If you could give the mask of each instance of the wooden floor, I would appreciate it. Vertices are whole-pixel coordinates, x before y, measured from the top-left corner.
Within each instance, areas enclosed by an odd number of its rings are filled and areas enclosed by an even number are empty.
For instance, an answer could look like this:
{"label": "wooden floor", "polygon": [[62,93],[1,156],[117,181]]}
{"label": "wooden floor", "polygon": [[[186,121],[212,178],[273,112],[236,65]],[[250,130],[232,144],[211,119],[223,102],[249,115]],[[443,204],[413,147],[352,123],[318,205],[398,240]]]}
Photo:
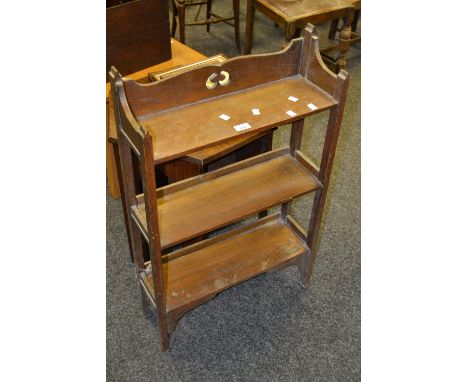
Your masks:
{"label": "wooden floor", "polygon": [[[177,252],[170,254],[176,259],[166,261],[163,265],[163,272],[165,285],[168,312],[205,301],[220,292],[230,287],[267,271],[273,270],[282,265],[292,262],[309,250],[305,243],[277,214],[255,222],[250,226],[243,227],[234,231],[195,245],[193,251],[182,249],[183,254],[179,258]],[[152,284],[153,279],[150,273],[142,273],[142,280],[154,301],[154,288]]]}
{"label": "wooden floor", "polygon": [[[159,189],[158,202],[158,212],[160,228],[161,242],[163,249],[170,247],[274,206],[315,190],[321,186],[318,180],[301,164],[287,153],[287,149],[280,149],[263,155],[266,161],[229,173],[230,169],[235,170],[253,160],[247,160],[208,174],[197,177],[199,184],[194,186],[193,180],[181,182]],[[147,231],[145,205],[142,197],[140,196],[141,203],[132,208],[132,216],[145,234]]]}

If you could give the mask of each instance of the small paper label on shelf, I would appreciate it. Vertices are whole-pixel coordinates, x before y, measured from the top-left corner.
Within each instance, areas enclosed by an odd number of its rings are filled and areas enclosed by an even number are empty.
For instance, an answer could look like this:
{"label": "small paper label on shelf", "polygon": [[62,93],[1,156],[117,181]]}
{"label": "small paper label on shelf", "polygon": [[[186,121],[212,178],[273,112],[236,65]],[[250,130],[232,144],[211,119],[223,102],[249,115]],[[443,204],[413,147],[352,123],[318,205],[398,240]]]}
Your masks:
{"label": "small paper label on shelf", "polygon": [[307,106],[312,110],[316,110],[318,107],[312,103],[309,103]]}
{"label": "small paper label on shelf", "polygon": [[297,114],[293,111],[289,110],[285,113],[292,117],[297,116]]}
{"label": "small paper label on shelf", "polygon": [[252,114],[255,115],[260,115],[260,110],[258,109],[252,109]]}
{"label": "small paper label on shelf", "polygon": [[226,121],[228,121],[230,118],[228,115],[222,114],[218,117]]}
{"label": "small paper label on shelf", "polygon": [[299,99],[293,96],[289,96],[291,97],[288,97],[288,101],[289,100],[293,102],[297,102],[298,100]]}
{"label": "small paper label on shelf", "polygon": [[248,123],[244,123],[234,126],[234,128],[236,131],[240,131],[245,130],[251,128],[251,125]]}

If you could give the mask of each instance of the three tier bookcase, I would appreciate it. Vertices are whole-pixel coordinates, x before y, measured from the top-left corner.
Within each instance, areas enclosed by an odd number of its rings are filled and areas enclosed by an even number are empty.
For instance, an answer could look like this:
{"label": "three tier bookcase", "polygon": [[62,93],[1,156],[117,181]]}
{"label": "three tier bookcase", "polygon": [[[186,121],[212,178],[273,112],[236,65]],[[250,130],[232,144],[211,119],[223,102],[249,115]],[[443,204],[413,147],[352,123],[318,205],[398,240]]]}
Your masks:
{"label": "three tier bookcase", "polygon": [[[130,240],[133,251],[138,284],[141,291],[143,308],[147,315],[153,306],[159,322],[164,352],[169,346],[169,334],[175,330],[177,323],[186,312],[208,301],[224,290],[265,272],[271,272],[290,265],[298,265],[303,286],[309,285],[316,254],[319,229],[348,87],[348,74],[342,70],[336,75],[326,68],[320,57],[318,42],[313,26],[308,24],[303,38],[294,39],[287,48],[278,53],[238,57],[219,64],[202,67],[152,84],[142,84],[122,77],[114,67],[110,72],[122,170],[124,202],[130,219]],[[190,153],[244,134],[265,131],[288,123],[292,124],[289,146],[277,149],[214,171],[157,189],[154,170],[155,165],[185,156]],[[315,164],[300,151],[305,116],[326,111],[330,112],[320,164]],[[315,191],[308,230],[304,229],[290,214],[291,200]],[[275,206],[281,206],[281,212],[245,222],[246,218]],[[143,183],[143,194],[135,194],[134,169],[139,169]],[[145,262],[142,247],[144,239],[149,245],[150,261]],[[220,228],[225,228],[221,234],[207,235]],[[194,244],[183,245],[194,238],[199,238]]]}

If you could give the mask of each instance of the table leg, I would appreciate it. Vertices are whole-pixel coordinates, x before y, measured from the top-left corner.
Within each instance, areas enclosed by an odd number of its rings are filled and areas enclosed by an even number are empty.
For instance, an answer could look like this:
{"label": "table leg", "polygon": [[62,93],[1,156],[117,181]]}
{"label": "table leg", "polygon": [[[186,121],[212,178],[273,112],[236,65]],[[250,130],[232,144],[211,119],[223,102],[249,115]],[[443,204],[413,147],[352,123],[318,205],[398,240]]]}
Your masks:
{"label": "table leg", "polygon": [[253,5],[253,0],[247,0],[247,6],[246,25],[246,29],[244,45],[244,55],[247,55],[251,53],[252,44],[253,38],[253,33],[255,14],[255,8]]}
{"label": "table leg", "polygon": [[185,42],[185,4],[182,4],[178,3],[177,6],[178,11],[179,31],[179,40],[183,45]]}
{"label": "table leg", "polygon": [[174,1],[176,0],[171,0],[172,12],[172,18],[171,33],[171,37],[174,37],[176,32],[177,24],[177,20],[176,16],[178,15],[177,8]]}
{"label": "table leg", "polygon": [[241,53],[240,36],[240,23],[239,19],[240,7],[240,0],[233,0],[233,9],[234,17],[235,33],[235,37],[237,49],[239,53]]}
{"label": "table leg", "polygon": [[339,56],[337,64],[340,70],[341,69],[345,68],[346,64],[346,56],[349,49],[350,48],[352,31],[351,30],[351,24],[354,14],[353,10],[350,10],[344,20],[344,24],[342,28],[340,33],[339,44]]}
{"label": "table leg", "polygon": [[291,22],[286,24],[285,33],[285,41],[284,45],[285,47],[289,44],[291,40],[297,36],[300,31],[297,30],[295,22]]}
{"label": "table leg", "polygon": [[331,21],[331,23],[329,31],[328,39],[333,40],[335,39],[336,33],[338,29],[338,24],[340,20],[341,19],[335,19]]}
{"label": "table leg", "polygon": [[352,31],[355,32],[356,32],[357,26],[360,16],[360,9],[359,9],[354,12],[353,20],[351,25],[352,27]]}
{"label": "table leg", "polygon": [[[206,10],[206,18],[208,21],[212,18],[211,17],[212,0],[207,0],[206,5],[207,9]],[[207,32],[210,32],[210,25],[209,21],[206,25],[206,28]]]}

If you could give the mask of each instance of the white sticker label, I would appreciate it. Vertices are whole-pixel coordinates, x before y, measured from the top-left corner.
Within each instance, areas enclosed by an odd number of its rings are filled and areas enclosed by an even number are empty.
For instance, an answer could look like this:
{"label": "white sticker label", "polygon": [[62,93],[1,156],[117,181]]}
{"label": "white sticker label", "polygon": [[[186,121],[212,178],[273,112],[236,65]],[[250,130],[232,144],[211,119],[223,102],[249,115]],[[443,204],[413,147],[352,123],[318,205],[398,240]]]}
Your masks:
{"label": "white sticker label", "polygon": [[309,103],[307,106],[312,110],[316,110],[318,107],[312,103]]}
{"label": "white sticker label", "polygon": [[219,118],[224,120],[227,121],[231,118],[230,117],[224,114],[221,114],[219,117]]}
{"label": "white sticker label", "polygon": [[290,110],[289,110],[285,113],[292,117],[296,116],[297,114],[294,112]]}
{"label": "white sticker label", "polygon": [[260,115],[260,113],[259,109],[252,109],[252,114],[255,115]]}
{"label": "white sticker label", "polygon": [[289,100],[293,102],[297,102],[298,100],[299,99],[293,96],[289,96],[291,97],[288,97],[288,101]]}
{"label": "white sticker label", "polygon": [[234,126],[234,128],[236,131],[240,131],[245,130],[251,128],[251,125],[248,123],[244,123]]}

